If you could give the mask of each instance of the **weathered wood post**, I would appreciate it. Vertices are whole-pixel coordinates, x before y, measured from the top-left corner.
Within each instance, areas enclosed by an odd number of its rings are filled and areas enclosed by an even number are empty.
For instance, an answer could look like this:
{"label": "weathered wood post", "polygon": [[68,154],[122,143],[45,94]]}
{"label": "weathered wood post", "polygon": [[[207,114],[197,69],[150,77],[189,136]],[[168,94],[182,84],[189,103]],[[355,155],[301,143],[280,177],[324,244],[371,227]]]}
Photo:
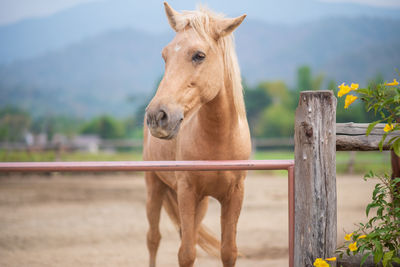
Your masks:
{"label": "weathered wood post", "polygon": [[314,259],[332,257],[336,248],[337,222],[336,176],[336,99],[331,91],[305,91],[300,94],[299,104],[296,111],[295,124],[295,223],[294,250],[294,267],[312,267]]}

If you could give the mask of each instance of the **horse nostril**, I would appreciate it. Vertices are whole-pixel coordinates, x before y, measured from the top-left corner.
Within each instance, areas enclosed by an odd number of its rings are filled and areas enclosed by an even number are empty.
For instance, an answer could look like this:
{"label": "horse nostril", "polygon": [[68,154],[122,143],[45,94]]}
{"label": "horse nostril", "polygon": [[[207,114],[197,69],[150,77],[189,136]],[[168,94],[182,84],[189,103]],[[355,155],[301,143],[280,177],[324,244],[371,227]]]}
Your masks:
{"label": "horse nostril", "polygon": [[167,121],[168,117],[166,113],[162,110],[160,110],[156,116],[156,120],[159,124],[160,123]]}

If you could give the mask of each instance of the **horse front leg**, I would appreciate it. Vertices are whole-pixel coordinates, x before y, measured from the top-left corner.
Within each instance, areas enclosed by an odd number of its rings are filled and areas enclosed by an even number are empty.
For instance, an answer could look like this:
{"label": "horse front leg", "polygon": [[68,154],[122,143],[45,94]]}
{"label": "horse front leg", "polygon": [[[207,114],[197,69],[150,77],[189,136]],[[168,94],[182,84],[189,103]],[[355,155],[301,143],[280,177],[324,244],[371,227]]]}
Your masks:
{"label": "horse front leg", "polygon": [[196,194],[194,187],[184,180],[178,181],[178,205],[181,223],[181,244],[178,255],[179,263],[179,267],[192,267],[194,263],[196,256],[196,248],[195,248],[197,239],[196,226],[196,209],[197,205]]}
{"label": "horse front leg", "polygon": [[196,233],[197,233],[206,214],[208,207],[208,197],[204,197],[198,204],[196,208],[195,221],[195,229]]}
{"label": "horse front leg", "polygon": [[231,192],[232,193],[221,201],[221,257],[224,267],[231,267],[235,266],[236,261],[237,257],[236,234],[237,228],[237,224],[241,209],[243,200],[244,190],[244,185],[242,179],[234,188]]}
{"label": "horse front leg", "polygon": [[159,229],[160,214],[163,200],[166,189],[166,185],[157,177],[155,173],[147,172],[145,175],[147,194],[147,198],[146,207],[147,217],[149,224],[149,229],[147,233],[147,245],[149,253],[149,267],[156,267],[156,256],[160,241],[161,235]]}

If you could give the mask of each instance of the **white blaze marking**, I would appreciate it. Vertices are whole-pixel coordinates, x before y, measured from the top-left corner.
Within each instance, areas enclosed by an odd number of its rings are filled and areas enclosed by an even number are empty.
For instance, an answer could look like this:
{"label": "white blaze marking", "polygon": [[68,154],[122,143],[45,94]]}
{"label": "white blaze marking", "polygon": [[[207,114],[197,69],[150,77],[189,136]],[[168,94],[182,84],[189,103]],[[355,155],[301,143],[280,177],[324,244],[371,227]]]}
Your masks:
{"label": "white blaze marking", "polygon": [[177,52],[181,49],[181,46],[178,44],[177,43],[174,49],[176,53]]}

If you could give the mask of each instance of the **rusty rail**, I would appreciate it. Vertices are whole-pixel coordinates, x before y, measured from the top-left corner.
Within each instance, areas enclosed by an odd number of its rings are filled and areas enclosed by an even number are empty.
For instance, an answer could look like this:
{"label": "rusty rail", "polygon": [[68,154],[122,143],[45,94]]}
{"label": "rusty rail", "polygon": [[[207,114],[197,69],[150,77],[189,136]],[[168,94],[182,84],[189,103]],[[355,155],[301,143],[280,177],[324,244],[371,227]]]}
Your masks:
{"label": "rusty rail", "polygon": [[292,267],[294,260],[294,169],[294,160],[224,160],[222,161],[119,161],[97,162],[0,162],[0,173],[19,172],[91,172],[126,171],[205,171],[228,170],[288,170],[288,185],[289,241],[289,266]]}

